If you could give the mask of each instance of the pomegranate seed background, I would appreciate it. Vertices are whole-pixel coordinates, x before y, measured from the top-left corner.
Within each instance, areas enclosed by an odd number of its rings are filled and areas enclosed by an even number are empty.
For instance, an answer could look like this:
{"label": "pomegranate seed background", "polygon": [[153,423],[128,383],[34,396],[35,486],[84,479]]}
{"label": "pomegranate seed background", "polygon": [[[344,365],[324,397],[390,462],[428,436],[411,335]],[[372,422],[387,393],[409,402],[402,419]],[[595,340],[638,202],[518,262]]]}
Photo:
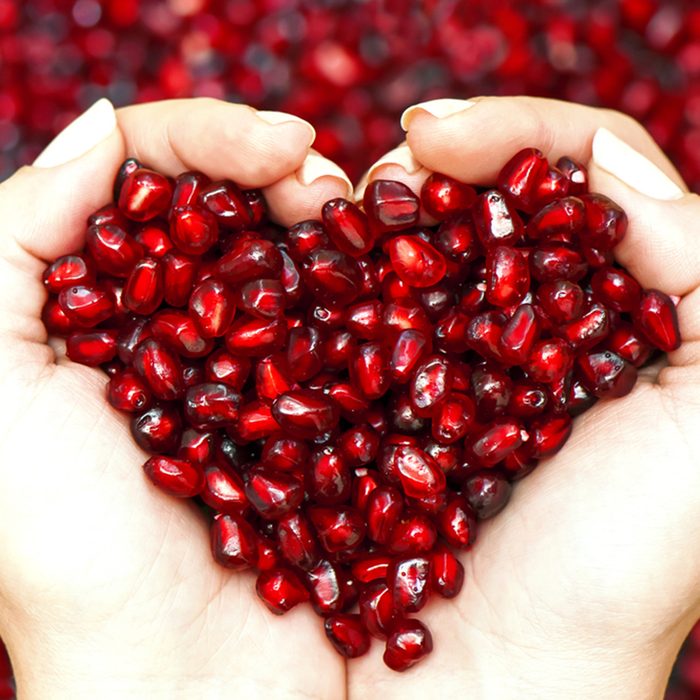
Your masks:
{"label": "pomegranate seed background", "polygon": [[[694,190],[700,190],[700,8],[695,0],[603,0],[594,4],[567,0],[468,0],[375,1],[337,0],[0,0],[0,180],[34,158],[50,138],[94,101],[104,95],[118,105],[172,97],[211,96],[297,113],[318,127],[317,148],[357,178],[371,162],[402,139],[397,117],[408,104],[437,97],[483,94],[521,94],[544,95],[623,110],[641,121],[666,151]],[[676,667],[666,700],[689,700],[700,697],[700,628],[695,628]],[[6,666],[0,648],[0,699],[14,697]]]}

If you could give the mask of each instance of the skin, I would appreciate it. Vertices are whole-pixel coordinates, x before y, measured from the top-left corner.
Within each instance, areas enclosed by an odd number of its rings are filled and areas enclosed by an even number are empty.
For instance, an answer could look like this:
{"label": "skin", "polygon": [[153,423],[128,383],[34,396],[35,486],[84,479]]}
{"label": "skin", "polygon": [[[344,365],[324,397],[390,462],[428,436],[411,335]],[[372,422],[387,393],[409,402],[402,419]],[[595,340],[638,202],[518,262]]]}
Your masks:
{"label": "skin", "polygon": [[[252,575],[226,572],[211,561],[206,525],[193,508],[157,493],[138,471],[146,456],[133,444],[125,419],[106,405],[102,373],[67,362],[58,343],[49,343],[39,317],[45,294],[39,279],[46,261],[80,247],[86,215],[108,199],[114,171],[128,153],[172,175],[190,167],[207,170],[209,154],[228,149],[225,169],[215,175],[239,179],[254,154],[260,170],[245,171],[247,185],[266,186],[276,217],[285,223],[317,214],[320,201],[347,194],[344,181],[326,176],[304,187],[295,175],[307,155],[307,145],[284,140],[284,156],[246,141],[248,129],[226,130],[220,125],[250,118],[250,109],[208,101],[137,106],[119,112],[119,130],[79,159],[53,169],[25,168],[0,187],[0,207],[6,223],[0,235],[0,484],[0,635],[8,642],[22,698],[145,697],[386,698],[465,697],[480,698],[659,698],[683,637],[700,613],[700,555],[697,550],[700,479],[697,430],[700,403],[695,386],[700,379],[700,246],[690,240],[700,207],[695,194],[667,203],[645,197],[589,162],[593,190],[608,193],[631,214],[631,229],[617,256],[643,283],[683,297],[678,309],[685,344],[665,364],[646,371],[634,391],[622,400],[599,404],[578,420],[567,447],[518,485],[507,510],[481,527],[474,551],[463,556],[467,583],[455,601],[433,601],[420,615],[434,633],[436,652],[409,673],[397,675],[382,666],[380,643],[365,658],[345,664],[329,647],[317,616],[305,605],[275,619],[255,597]],[[539,146],[553,159],[566,152],[588,163],[593,132],[603,124],[683,183],[643,128],[622,115],[558,102],[517,98],[484,98],[467,111],[440,120],[419,109],[409,120],[407,142],[424,172],[436,168],[471,182],[486,182],[521,145]],[[391,163],[376,168],[370,177],[397,177],[416,187],[421,183]],[[245,142],[229,144],[226,132]]]}

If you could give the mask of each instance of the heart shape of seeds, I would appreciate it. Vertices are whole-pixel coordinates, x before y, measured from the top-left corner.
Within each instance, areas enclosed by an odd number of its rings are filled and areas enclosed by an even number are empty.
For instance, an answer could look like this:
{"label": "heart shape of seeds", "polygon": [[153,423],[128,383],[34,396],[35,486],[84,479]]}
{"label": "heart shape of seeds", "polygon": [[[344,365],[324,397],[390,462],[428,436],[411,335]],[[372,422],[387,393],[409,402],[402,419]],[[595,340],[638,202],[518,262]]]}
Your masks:
{"label": "heart shape of seeds", "polygon": [[639,367],[681,344],[674,301],[659,290],[644,290],[632,276],[614,263],[613,250],[626,233],[627,216],[606,196],[588,192],[586,168],[568,157],[551,166],[539,150],[525,148],[504,165],[493,189],[476,188],[435,172],[417,195],[402,183],[378,179],[367,186],[361,208],[342,198],[325,203],[321,220],[303,221],[286,230],[268,220],[263,194],[188,171],[173,180],[130,159],[122,165],[115,179],[114,200],[89,217],[84,251],[55,260],[43,274],[49,297],[42,316],[50,335],[65,337],[68,358],[108,373],[107,398],[112,407],[130,414],[133,438],[151,456],[142,467],[154,485],[173,496],[196,499],[211,520],[211,548],[216,562],[233,570],[256,569],[258,597],[277,615],[307,601],[323,619],[328,638],[339,653],[350,658],[365,654],[373,636],[386,642],[385,664],[401,672],[432,651],[431,632],[415,617],[433,593],[450,599],[459,593],[465,572],[454,551],[472,547],[478,520],[495,516],[507,503],[513,484],[563,447],[572,430],[572,420],[599,399],[618,398],[632,391]]}

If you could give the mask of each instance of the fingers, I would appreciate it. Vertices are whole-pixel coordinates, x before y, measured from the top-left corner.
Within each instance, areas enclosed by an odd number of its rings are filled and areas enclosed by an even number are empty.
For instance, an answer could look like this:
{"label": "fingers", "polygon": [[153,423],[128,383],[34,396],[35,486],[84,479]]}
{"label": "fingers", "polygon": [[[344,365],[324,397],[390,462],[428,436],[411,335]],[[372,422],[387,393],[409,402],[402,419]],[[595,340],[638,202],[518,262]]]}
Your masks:
{"label": "fingers", "polygon": [[292,115],[276,112],[258,112],[250,107],[207,98],[172,100],[128,107],[118,111],[118,121],[125,138],[127,153],[154,168],[169,175],[176,175],[186,170],[198,170],[204,172],[213,179],[229,178],[244,187],[261,187],[271,184],[301,166],[315,137],[314,129],[306,122]]}
{"label": "fingers", "polygon": [[590,158],[593,135],[599,127],[605,127],[653,162],[680,187],[686,189],[679,174],[643,127],[629,116],[617,112],[547,99],[527,97],[481,97],[470,100],[435,100],[411,107],[402,116],[402,126],[407,132],[407,141],[417,159],[427,168],[447,174],[464,181],[479,184],[492,184],[500,169],[514,153],[525,147],[538,147],[553,162],[564,154],[585,162]]}
{"label": "fingers", "polygon": [[286,176],[264,190],[272,218],[280,224],[288,226],[306,219],[319,219],[321,215],[321,208],[326,201],[338,197],[351,198],[353,190],[352,183],[341,168],[312,149],[301,166],[297,171]]}

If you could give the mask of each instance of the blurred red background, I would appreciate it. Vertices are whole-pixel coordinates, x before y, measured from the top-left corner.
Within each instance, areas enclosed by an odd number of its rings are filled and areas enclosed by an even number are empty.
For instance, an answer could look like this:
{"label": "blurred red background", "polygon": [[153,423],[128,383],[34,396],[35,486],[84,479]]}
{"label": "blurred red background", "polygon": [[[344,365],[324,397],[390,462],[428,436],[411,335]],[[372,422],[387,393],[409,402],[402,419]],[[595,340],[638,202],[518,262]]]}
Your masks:
{"label": "blurred red background", "polygon": [[[209,96],[297,113],[318,128],[317,149],[342,165],[354,180],[378,157],[402,139],[397,117],[408,104],[437,97],[488,94],[525,94],[549,96],[624,110],[645,124],[696,192],[700,190],[700,9],[697,0],[511,0],[75,0],[0,0],[0,180],[33,159],[51,137],[99,97],[107,96],[117,105],[174,97]],[[700,699],[700,629],[695,628],[674,671],[666,700]],[[15,697],[4,656],[0,652],[0,700]]]}

